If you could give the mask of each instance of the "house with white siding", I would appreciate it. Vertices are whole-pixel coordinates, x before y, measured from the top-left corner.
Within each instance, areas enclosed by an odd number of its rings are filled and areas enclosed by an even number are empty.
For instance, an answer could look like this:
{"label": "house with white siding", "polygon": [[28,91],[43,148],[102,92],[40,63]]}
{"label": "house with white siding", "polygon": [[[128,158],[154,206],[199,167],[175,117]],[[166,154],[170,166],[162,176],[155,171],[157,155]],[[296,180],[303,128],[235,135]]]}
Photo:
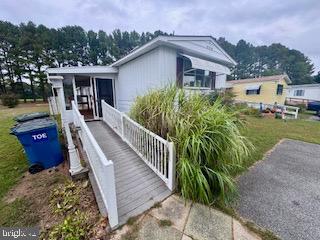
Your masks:
{"label": "house with white siding", "polygon": [[[176,170],[176,160],[174,143],[151,132],[132,119],[126,114],[137,96],[145,94],[150,89],[157,88],[170,84],[175,84],[190,91],[209,91],[226,88],[226,75],[230,74],[230,69],[237,63],[209,36],[160,36],[133,51],[109,66],[92,66],[51,68],[47,70],[48,80],[52,85],[53,97],[48,98],[51,114],[61,114],[62,125],[67,136],[70,168],[71,175],[81,174],[83,170],[79,155],[88,163],[90,180],[93,187],[101,214],[108,217],[109,223],[112,229],[124,224],[130,217],[136,216],[146,211],[156,203],[166,198],[175,190]],[[74,145],[69,123],[73,123],[74,138],[79,140]],[[84,121],[94,119],[101,121]]]}
{"label": "house with white siding", "polygon": [[191,90],[204,91],[208,91],[218,89],[224,89],[226,84],[226,76],[230,74],[230,70],[236,63],[217,43],[211,36],[160,36],[134,50],[127,55],[108,66],[85,66],[73,67],[51,68],[47,69],[48,78],[51,82],[57,80],[58,78],[62,79],[63,88],[65,99],[65,106],[68,111],[71,107],[71,101],[74,100],[83,115],[88,119],[97,119],[101,118],[101,100],[105,100],[109,104],[114,107],[123,112],[128,112],[131,105],[137,96],[144,94],[150,89],[157,88],[174,83],[178,86]]}
{"label": "house with white siding", "polygon": [[287,102],[294,103],[299,104],[297,103],[302,103],[306,104],[309,102],[316,101],[320,101],[320,84],[304,84],[302,85],[289,85],[287,92],[287,99],[286,97]]}

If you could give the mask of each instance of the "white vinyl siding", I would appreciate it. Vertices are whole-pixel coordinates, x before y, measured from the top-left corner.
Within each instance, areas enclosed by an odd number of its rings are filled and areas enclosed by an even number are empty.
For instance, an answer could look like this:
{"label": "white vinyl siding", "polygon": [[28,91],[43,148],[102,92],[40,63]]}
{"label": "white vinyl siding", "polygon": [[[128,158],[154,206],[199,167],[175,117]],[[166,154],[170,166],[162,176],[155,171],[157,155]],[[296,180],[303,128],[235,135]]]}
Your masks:
{"label": "white vinyl siding", "polygon": [[176,79],[176,57],[177,55],[175,50],[167,47],[159,47],[123,65],[119,67],[119,74],[116,83],[116,90],[117,108],[121,111],[128,112],[132,103],[137,96],[145,94],[149,90],[153,88],[158,88],[166,85],[170,83],[175,83]]}
{"label": "white vinyl siding", "polygon": [[221,74],[217,73],[219,74],[216,76],[215,88],[218,89],[225,89],[226,87],[226,83],[227,75],[225,74]]}
{"label": "white vinyl siding", "polygon": [[314,84],[314,86],[305,86],[301,85],[292,87],[289,87],[288,91],[287,98],[300,99],[308,100],[313,101],[320,101],[320,84]]}

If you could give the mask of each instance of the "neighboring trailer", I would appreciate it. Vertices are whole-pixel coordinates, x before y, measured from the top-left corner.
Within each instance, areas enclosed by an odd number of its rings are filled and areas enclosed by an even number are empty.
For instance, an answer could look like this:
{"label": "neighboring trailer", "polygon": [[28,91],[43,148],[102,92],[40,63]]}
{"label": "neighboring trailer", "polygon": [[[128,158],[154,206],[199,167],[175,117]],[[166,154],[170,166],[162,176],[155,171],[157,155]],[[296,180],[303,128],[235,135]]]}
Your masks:
{"label": "neighboring trailer", "polygon": [[298,104],[303,103],[301,104],[306,104],[311,101],[311,102],[316,101],[320,101],[320,84],[305,84],[301,85],[290,85],[288,89],[287,98],[288,103]]}

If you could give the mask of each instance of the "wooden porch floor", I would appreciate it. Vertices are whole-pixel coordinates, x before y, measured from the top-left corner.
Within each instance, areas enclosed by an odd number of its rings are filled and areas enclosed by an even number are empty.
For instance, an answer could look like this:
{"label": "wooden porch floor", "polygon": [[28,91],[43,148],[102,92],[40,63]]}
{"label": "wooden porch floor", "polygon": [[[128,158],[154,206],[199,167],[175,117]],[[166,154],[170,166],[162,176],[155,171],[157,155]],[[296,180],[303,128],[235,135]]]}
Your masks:
{"label": "wooden porch floor", "polygon": [[101,121],[90,121],[87,124],[98,143],[108,159],[113,161],[115,170],[116,190],[119,221],[120,225],[124,224],[129,218],[140,214],[152,207],[155,203],[160,201],[172,194],[165,184],[144,162],[108,125]]}

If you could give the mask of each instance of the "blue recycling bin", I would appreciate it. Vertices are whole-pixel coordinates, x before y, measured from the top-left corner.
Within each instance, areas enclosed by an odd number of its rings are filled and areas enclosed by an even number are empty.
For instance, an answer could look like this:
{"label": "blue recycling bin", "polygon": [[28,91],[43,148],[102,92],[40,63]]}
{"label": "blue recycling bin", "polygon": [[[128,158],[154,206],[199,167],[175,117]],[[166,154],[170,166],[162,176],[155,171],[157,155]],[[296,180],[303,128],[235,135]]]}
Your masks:
{"label": "blue recycling bin", "polygon": [[11,129],[11,134],[15,135],[23,146],[28,159],[30,165],[29,170],[30,173],[36,173],[44,169],[47,169],[58,165],[63,162],[63,157],[59,140],[58,134],[57,125],[55,121],[49,118],[44,118],[40,119],[36,119],[29,121],[21,123],[17,125]]}

